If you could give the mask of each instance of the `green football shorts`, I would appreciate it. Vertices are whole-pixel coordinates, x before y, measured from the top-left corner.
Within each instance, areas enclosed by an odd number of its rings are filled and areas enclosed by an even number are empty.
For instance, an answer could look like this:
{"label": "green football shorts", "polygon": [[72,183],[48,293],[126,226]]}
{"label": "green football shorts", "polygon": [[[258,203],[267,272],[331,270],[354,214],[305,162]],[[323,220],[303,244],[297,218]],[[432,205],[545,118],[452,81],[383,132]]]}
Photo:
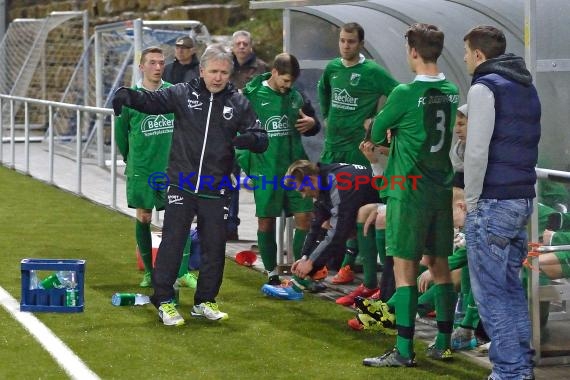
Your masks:
{"label": "green football shorts", "polygon": [[387,255],[414,261],[420,261],[423,254],[446,257],[451,255],[453,250],[453,220],[451,202],[450,198],[449,207],[443,208],[430,207],[429,203],[423,202],[421,203],[387,197],[386,250]]}
{"label": "green football shorts", "polygon": [[332,163],[338,163],[359,164],[370,168],[370,163],[368,160],[357,147],[353,150],[347,151],[331,151],[323,150],[320,160],[323,163],[329,164]]}
{"label": "green football shorts", "polygon": [[293,190],[286,190],[281,186],[274,187],[272,184],[266,184],[264,189],[261,180],[256,180],[255,184],[258,188],[254,190],[254,196],[256,207],[256,217],[280,217],[285,210],[286,215],[291,215],[296,213],[311,212],[313,209],[313,200],[310,198],[303,198],[300,192]]}
{"label": "green football shorts", "polygon": [[166,187],[162,190],[156,190],[150,187],[146,178],[136,177],[138,178],[127,178],[126,190],[127,196],[127,203],[129,208],[153,209],[154,208],[159,211],[165,209],[166,193]]}

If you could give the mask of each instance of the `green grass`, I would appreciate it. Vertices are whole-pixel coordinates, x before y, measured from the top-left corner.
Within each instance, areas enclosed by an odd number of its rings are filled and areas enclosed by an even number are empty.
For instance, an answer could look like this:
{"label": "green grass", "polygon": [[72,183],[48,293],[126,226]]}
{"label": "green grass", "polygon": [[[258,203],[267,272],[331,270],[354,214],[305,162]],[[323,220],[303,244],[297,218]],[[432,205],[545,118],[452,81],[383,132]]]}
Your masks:
{"label": "green grass", "polygon": [[[221,323],[193,319],[189,316],[193,291],[186,289],[181,290],[181,311],[188,324],[179,328],[162,326],[152,306],[115,307],[110,304],[111,295],[117,291],[139,291],[138,284],[142,274],[137,270],[134,249],[134,224],[132,219],[0,166],[0,191],[5,197],[0,207],[3,218],[0,234],[0,285],[19,300],[20,296],[20,260],[24,258],[79,258],[86,259],[85,312],[75,314],[41,313],[34,314],[69,346],[94,372],[104,379],[161,379],[181,377],[203,379],[350,379],[359,378],[430,379],[482,379],[488,371],[458,357],[452,364],[443,364],[426,358],[423,354],[425,343],[416,343],[419,366],[413,369],[380,369],[363,367],[361,363],[363,357],[377,355],[391,347],[394,337],[355,332],[348,329],[345,321],[353,316],[352,311],[311,295],[301,302],[279,301],[265,297],[258,291],[265,278],[260,273],[227,261],[222,288],[218,299],[221,309],[229,313],[230,319]],[[2,358],[0,378],[61,379],[65,374],[40,345],[0,307],[0,350]]]}

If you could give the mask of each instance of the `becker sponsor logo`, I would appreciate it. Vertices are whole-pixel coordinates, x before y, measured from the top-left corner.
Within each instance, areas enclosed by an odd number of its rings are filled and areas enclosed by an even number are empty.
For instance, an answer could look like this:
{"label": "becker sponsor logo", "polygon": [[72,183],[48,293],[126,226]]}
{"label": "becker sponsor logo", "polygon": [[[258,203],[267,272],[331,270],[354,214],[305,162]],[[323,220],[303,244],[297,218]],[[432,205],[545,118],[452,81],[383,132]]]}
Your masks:
{"label": "becker sponsor logo", "polygon": [[358,98],[352,97],[349,92],[345,89],[335,88],[332,94],[332,106],[336,108],[340,108],[344,109],[353,110],[358,106]]}
{"label": "becker sponsor logo", "polygon": [[142,133],[146,136],[167,133],[172,133],[174,124],[173,120],[169,119],[163,115],[149,115],[142,120],[141,129]]}

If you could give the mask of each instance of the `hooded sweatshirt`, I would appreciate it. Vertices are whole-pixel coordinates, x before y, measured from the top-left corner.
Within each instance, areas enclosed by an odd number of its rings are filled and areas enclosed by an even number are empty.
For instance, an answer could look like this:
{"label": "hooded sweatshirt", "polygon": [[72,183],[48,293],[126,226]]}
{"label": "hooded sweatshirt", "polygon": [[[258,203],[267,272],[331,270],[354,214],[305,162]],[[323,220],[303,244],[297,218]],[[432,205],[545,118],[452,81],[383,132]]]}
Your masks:
{"label": "hooded sweatshirt", "polygon": [[541,108],[536,89],[532,83],[532,78],[525,66],[523,59],[512,54],[505,54],[482,63],[476,68],[468,95],[469,115],[465,156],[465,192],[468,211],[474,210],[479,199],[515,199],[535,197],[534,185],[536,181],[535,167],[538,159],[538,147],[541,127],[540,122]]}

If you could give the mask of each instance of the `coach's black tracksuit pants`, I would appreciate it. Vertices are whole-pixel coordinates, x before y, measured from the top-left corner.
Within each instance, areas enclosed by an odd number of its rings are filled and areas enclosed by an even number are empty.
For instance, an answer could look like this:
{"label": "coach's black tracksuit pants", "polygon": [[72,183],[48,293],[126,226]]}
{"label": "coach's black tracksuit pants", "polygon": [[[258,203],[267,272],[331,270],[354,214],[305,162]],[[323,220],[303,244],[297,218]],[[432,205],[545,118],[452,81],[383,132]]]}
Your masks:
{"label": "coach's black tracksuit pants", "polygon": [[198,281],[193,303],[197,305],[203,302],[214,302],[222,282],[225,260],[226,232],[226,223],[228,199],[224,197],[218,198],[203,198],[180,189],[176,185],[168,187],[162,234],[162,240],[157,255],[152,277],[154,293],[151,297],[152,303],[158,308],[160,303],[174,298],[174,285],[181,264],[184,246],[188,238],[192,221],[196,215],[201,248],[201,256]]}

